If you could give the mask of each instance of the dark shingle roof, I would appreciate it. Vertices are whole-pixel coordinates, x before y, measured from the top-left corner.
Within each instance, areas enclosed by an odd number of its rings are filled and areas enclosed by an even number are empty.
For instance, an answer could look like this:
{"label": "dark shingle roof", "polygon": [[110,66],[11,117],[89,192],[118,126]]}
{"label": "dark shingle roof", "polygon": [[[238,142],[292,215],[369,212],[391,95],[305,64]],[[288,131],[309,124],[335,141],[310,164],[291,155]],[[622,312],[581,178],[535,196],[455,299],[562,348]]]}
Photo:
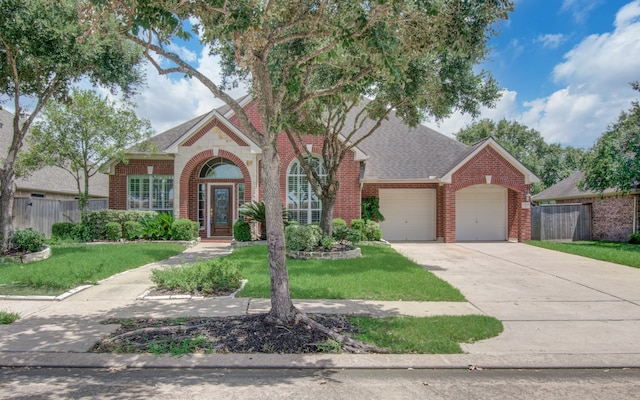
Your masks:
{"label": "dark shingle roof", "polygon": [[[387,120],[369,137],[364,140],[358,147],[370,157],[366,164],[364,180],[377,178],[381,180],[396,179],[404,180],[421,179],[429,179],[429,177],[441,177],[469,154],[473,149],[426,126],[421,125],[411,128],[392,112]],[[373,125],[373,121],[367,121],[363,130]]]}
{"label": "dark shingle roof", "polygon": [[[361,150],[369,157],[366,164],[364,179],[397,180],[419,180],[434,177],[440,178],[476,149],[482,142],[470,147],[444,135],[422,124],[410,129],[393,111],[376,131],[357,146]],[[157,146],[157,151],[161,153],[165,151],[183,135],[207,117],[211,113],[206,113],[181,124],[149,139],[149,141]],[[368,130],[375,122],[371,120],[367,120],[355,136],[358,137]],[[362,109],[358,108],[352,111],[345,126],[353,125],[353,118]],[[222,116],[231,109],[227,105],[216,109]],[[132,153],[136,152],[134,148]]]}
{"label": "dark shingle roof", "polygon": [[[578,188],[578,183],[584,176],[584,172],[576,172],[563,180],[553,185],[541,192],[533,196],[533,201],[544,201],[560,199],[566,199],[595,196],[599,196],[601,193],[590,190],[583,191]],[[607,189],[603,194],[615,193],[614,189]]]}

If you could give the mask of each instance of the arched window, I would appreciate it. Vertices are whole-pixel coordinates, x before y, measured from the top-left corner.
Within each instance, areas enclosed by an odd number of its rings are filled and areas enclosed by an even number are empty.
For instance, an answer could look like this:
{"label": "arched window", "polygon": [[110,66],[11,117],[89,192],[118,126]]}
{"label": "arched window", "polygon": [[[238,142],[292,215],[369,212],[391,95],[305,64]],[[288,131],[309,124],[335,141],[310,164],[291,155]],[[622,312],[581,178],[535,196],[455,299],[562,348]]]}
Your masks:
{"label": "arched window", "polygon": [[223,158],[219,157],[209,160],[202,168],[199,177],[202,178],[229,179],[243,179],[243,174],[239,167],[238,167],[230,161]]}
{"label": "arched window", "polygon": [[[314,193],[304,170],[296,158],[291,164],[287,172],[287,210],[290,218],[296,220],[302,224],[306,224],[320,221],[321,206],[321,202]],[[326,177],[326,171],[320,158],[314,157],[310,159],[314,171],[322,178]]]}

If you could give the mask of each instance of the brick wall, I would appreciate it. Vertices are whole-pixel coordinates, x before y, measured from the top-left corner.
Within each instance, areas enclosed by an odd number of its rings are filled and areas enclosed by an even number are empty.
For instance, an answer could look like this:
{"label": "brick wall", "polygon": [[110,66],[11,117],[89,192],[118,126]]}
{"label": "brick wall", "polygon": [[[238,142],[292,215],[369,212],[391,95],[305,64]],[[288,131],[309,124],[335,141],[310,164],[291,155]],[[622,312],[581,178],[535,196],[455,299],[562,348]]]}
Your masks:
{"label": "brick wall", "polygon": [[595,240],[618,241],[627,241],[629,237],[633,232],[635,214],[634,214],[637,195],[620,195],[616,196],[599,197],[559,200],[557,204],[575,203],[588,204],[592,204],[592,238]]}
{"label": "brick wall", "polygon": [[525,194],[529,189],[529,185],[524,184],[524,175],[492,148],[487,146],[453,174],[451,184],[419,183],[364,183],[362,191],[362,198],[379,197],[379,189],[384,188],[408,189],[415,188],[436,188],[436,239],[450,243],[456,241],[456,211],[455,207],[457,191],[469,186],[487,183],[487,175],[491,175],[491,184],[508,187],[507,230],[508,239],[521,241],[530,240],[530,228],[531,220],[530,209],[523,209],[522,204],[525,200]]}
{"label": "brick wall", "polygon": [[[153,166],[153,175],[174,175],[174,160],[129,160],[127,165],[120,163],[115,166],[115,174],[109,176],[109,209],[123,210],[127,209],[127,175],[148,175],[147,166]],[[174,186],[178,183],[174,181]]]}
{"label": "brick wall", "polygon": [[[341,218],[348,222],[353,219],[360,218],[361,212],[360,203],[361,195],[360,182],[359,178],[360,174],[360,162],[354,160],[354,152],[349,152],[341,164],[338,170],[337,177],[339,183],[334,210],[334,218]],[[291,144],[285,133],[278,135],[277,144],[282,166],[280,177],[281,193],[283,204],[286,204],[287,171],[295,158],[295,153]],[[312,145],[312,153],[321,158],[323,137],[313,136],[303,136],[304,143]]]}

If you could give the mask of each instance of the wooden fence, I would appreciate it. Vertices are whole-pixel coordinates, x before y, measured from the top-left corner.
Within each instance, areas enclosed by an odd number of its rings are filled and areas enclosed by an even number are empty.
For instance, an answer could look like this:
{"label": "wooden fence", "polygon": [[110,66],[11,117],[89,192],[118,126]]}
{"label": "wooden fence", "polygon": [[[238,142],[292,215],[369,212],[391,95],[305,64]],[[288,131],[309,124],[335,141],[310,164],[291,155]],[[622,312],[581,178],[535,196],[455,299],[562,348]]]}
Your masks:
{"label": "wooden fence", "polygon": [[591,217],[592,213],[590,204],[557,204],[555,205],[544,205],[533,207],[531,213],[531,218],[532,240],[591,240],[592,236],[592,232]]}
{"label": "wooden fence", "polygon": [[[47,237],[51,237],[51,228],[54,223],[59,222],[79,222],[81,218],[80,212],[77,200],[58,200],[39,198],[14,198],[13,218],[14,228],[21,229],[31,228],[39,232],[44,233]],[[88,207],[89,210],[100,210],[108,208],[108,199],[95,199],[89,200]]]}

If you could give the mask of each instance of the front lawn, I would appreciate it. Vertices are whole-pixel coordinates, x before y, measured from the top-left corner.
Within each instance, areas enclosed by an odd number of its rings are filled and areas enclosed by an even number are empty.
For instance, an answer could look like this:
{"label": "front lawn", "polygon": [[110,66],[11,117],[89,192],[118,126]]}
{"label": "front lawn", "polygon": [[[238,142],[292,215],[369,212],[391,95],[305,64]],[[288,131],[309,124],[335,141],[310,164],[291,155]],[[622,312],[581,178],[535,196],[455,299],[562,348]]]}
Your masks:
{"label": "front lawn", "polygon": [[529,241],[528,244],[535,246],[596,259],[638,268],[640,268],[640,245],[634,245],[626,243],[616,242],[594,241],[560,242],[544,241]]}
{"label": "front lawn", "polygon": [[492,317],[480,315],[466,315],[458,316],[411,317],[407,316],[380,318],[353,316],[349,319],[362,331],[354,336],[361,340],[389,350],[394,353],[443,354],[454,354],[463,353],[459,343],[471,343],[497,336],[503,331],[503,326],[500,321]]}
{"label": "front lawn", "polygon": [[174,243],[142,243],[75,245],[54,245],[51,249],[53,255],[48,259],[28,264],[9,262],[0,262],[0,295],[59,295],[70,289],[81,285],[92,284],[115,274],[153,262],[166,259],[184,251],[185,246]]}
{"label": "front lawn", "polygon": [[[349,260],[287,260],[292,298],[297,299],[341,299],[427,301],[464,301],[465,299],[459,291],[430,272],[388,247],[378,246],[362,246],[362,258]],[[242,277],[248,281],[244,289],[238,295],[243,297],[270,298],[270,285],[266,246],[250,246],[237,248],[227,258],[238,261],[242,267]]]}

